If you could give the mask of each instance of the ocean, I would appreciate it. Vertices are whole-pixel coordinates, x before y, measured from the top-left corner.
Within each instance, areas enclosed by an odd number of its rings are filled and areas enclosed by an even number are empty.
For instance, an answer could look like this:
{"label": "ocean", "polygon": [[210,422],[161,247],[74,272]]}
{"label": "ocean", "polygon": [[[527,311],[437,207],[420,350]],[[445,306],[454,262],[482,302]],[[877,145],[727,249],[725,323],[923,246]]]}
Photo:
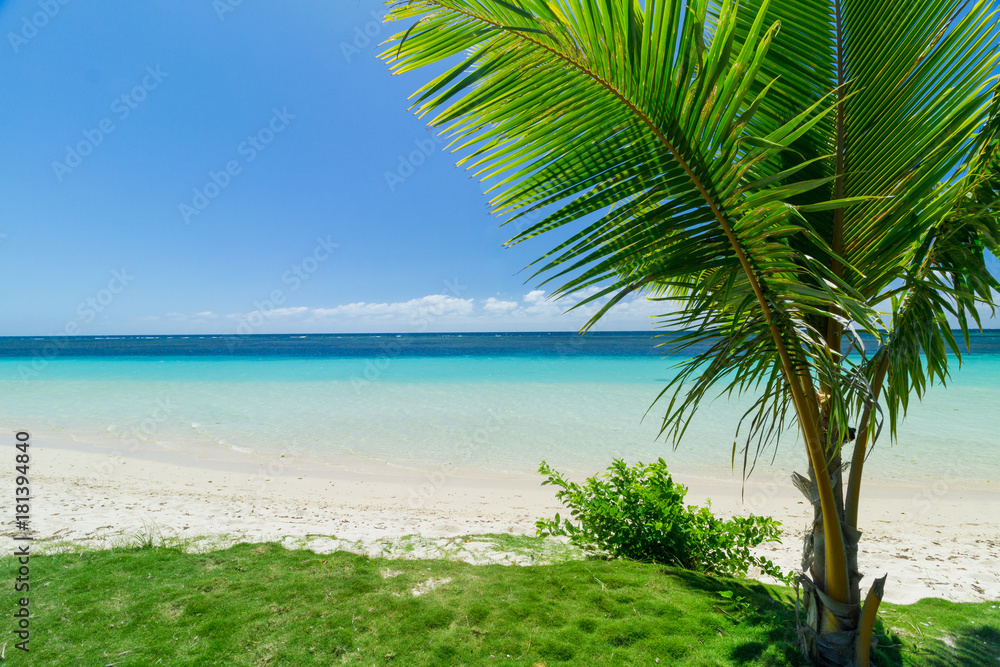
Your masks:
{"label": "ocean", "polygon": [[[663,407],[653,401],[672,376],[675,361],[660,345],[669,339],[645,332],[597,332],[582,337],[571,333],[190,336],[0,337],[0,425],[7,433],[27,429],[39,443],[151,455],[177,453],[215,463],[284,456],[286,460],[347,466],[373,464],[422,469],[444,466],[500,473],[533,473],[542,460],[568,473],[591,474],[606,468],[614,458],[647,462],[663,457],[676,475],[741,476],[741,459],[731,466],[735,428],[750,398],[707,401],[676,449],[658,436]],[[886,436],[878,442],[866,468],[868,478],[886,483],[920,483],[932,479],[992,489],[1000,479],[997,445],[1000,421],[1000,331],[974,336],[972,352],[946,388],[933,387],[922,402],[914,401],[893,445]],[[754,475],[782,475],[805,468],[805,457],[793,431],[757,463]]]}

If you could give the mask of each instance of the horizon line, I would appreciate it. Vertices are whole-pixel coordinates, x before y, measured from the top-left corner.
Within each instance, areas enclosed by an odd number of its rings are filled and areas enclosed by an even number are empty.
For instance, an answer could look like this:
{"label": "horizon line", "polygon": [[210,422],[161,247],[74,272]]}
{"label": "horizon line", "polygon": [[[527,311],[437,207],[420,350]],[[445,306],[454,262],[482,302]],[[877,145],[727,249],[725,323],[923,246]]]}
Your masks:
{"label": "horizon line", "polygon": [[[658,335],[687,333],[687,330],[645,330],[624,329],[620,330],[592,330],[584,332],[571,330],[477,331],[404,332],[394,331],[352,332],[293,332],[255,333],[138,333],[130,334],[122,333],[57,335],[47,334],[0,334],[0,339],[26,338],[41,339],[93,339],[116,338],[208,337],[219,338],[247,338],[277,336],[297,336],[301,337],[324,336],[395,336],[494,335],[552,334],[588,336],[587,335],[643,334]],[[1000,333],[1000,328],[985,328],[981,330],[970,328],[970,335],[983,335],[994,332]],[[962,332],[962,328],[951,328],[952,332]],[[865,332],[858,332],[863,335],[872,335]]]}

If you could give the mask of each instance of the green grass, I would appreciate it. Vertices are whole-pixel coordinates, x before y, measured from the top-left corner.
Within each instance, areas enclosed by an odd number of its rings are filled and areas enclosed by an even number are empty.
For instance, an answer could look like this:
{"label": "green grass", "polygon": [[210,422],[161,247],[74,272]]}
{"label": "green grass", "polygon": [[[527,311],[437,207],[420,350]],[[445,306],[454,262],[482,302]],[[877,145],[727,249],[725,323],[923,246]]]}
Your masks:
{"label": "green grass", "polygon": [[1000,602],[957,604],[938,599],[925,599],[908,606],[884,604],[879,608],[883,630],[890,635],[880,638],[891,645],[877,651],[884,665],[950,667],[960,665],[1000,667]]}
{"label": "green grass", "polygon": [[[55,665],[379,665],[580,664],[660,665],[802,665],[795,647],[794,592],[749,581],[712,577],[661,566],[621,561],[573,560],[538,566],[471,565],[451,560],[389,560],[346,553],[320,554],[307,550],[288,550],[277,544],[242,544],[210,553],[190,553],[143,540],[142,546],[31,556],[31,655],[14,650],[8,631],[5,664]],[[925,601],[909,607],[886,606],[885,625],[896,633],[881,640],[897,644],[882,651],[889,665],[1000,665],[1000,606]],[[530,538],[513,538],[504,546],[530,554],[552,548]],[[14,610],[13,586],[5,586],[4,609]],[[1,561],[10,582],[17,563],[8,556]]]}

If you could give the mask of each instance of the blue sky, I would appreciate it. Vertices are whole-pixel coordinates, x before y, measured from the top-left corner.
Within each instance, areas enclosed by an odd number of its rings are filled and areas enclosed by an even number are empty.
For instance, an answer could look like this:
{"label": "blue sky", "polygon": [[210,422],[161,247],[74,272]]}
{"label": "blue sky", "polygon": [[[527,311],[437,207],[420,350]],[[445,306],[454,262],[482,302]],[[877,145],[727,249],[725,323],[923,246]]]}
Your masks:
{"label": "blue sky", "polygon": [[[511,233],[489,214],[481,188],[408,109],[407,97],[420,83],[421,76],[393,77],[376,55],[391,29],[379,23],[384,6],[371,0],[306,0],[294,3],[150,2],[99,4],[62,0],[35,0],[0,4],[3,106],[0,110],[0,201],[4,202],[0,226],[0,288],[6,312],[0,335],[223,332],[251,324],[254,332],[577,329],[584,318],[560,315],[568,304],[546,301],[522,269],[552,241],[503,248]],[[639,302],[607,322],[609,328],[646,329],[655,306]]]}
{"label": "blue sky", "polygon": [[[453,165],[456,159],[408,109],[407,97],[425,78],[421,73],[394,78],[376,55],[392,28],[379,23],[384,5],[370,0],[302,0],[292,3],[255,3],[219,0],[88,3],[77,0],[37,0],[0,3],[0,87],[5,93],[0,112],[0,295],[6,308],[0,335],[281,332],[576,330],[586,314],[562,314],[572,301],[550,302],[523,268],[554,243],[554,238],[504,248],[513,232],[489,214],[481,184]],[[660,305],[635,300],[616,309],[602,329],[648,329]]]}

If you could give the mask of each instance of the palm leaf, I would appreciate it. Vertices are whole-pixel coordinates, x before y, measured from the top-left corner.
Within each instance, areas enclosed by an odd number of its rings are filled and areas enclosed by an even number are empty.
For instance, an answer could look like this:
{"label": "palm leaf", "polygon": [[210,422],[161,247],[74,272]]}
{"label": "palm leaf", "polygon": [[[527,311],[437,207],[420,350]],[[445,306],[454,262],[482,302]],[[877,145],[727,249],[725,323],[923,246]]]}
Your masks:
{"label": "palm leaf", "polygon": [[[807,219],[784,201],[828,184],[824,179],[800,179],[797,168],[778,173],[764,167],[827,121],[834,98],[826,94],[781,123],[758,123],[767,133],[750,133],[755,117],[766,107],[767,83],[756,86],[777,26],[766,24],[766,4],[752,16],[741,17],[734,3],[524,1],[517,4],[467,0],[429,0],[397,4],[390,17],[422,19],[383,55],[398,73],[458,56],[465,59],[419,90],[416,110],[449,133],[471,169],[492,183],[494,211],[518,216],[544,209],[552,212],[514,238],[516,243],[584,219],[588,222],[542,258],[535,269],[561,281],[556,295],[600,285],[600,297],[673,285],[688,290],[688,305],[706,324],[697,336],[712,338],[748,309],[755,313],[754,326],[745,330],[746,345],[760,345],[761,354],[733,367],[750,378],[780,370],[792,374],[819,362],[821,338],[808,321],[841,311],[862,322],[871,319],[849,288],[832,289],[839,279],[814,258],[824,252],[822,239],[796,239],[812,235]],[[733,286],[726,295],[694,281],[708,269],[717,272],[713,280]],[[827,205],[835,209],[867,200],[859,197]],[[790,238],[813,253],[803,257]]]}

